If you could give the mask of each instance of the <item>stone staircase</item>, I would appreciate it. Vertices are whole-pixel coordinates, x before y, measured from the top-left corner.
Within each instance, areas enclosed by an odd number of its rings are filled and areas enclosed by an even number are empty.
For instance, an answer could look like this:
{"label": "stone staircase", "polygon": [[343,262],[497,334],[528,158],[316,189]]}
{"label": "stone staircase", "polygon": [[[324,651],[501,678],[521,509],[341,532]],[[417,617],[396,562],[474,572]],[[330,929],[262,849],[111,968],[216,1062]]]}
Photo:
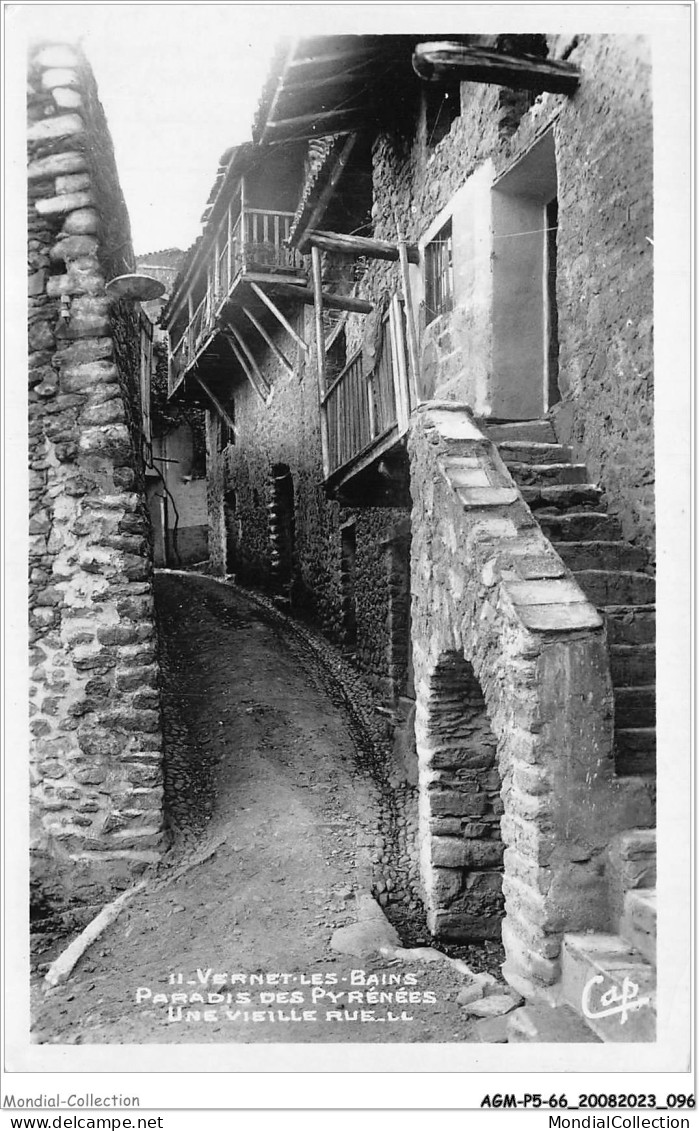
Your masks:
{"label": "stone staircase", "polygon": [[[624,540],[618,519],[606,512],[601,488],[588,482],[586,465],[573,462],[570,449],[558,443],[549,420],[484,426],[484,430],[494,443],[539,525],[590,601],[599,609],[606,627],[615,704],[615,764],[617,776],[641,778],[653,795],[655,790],[655,580],[647,570],[646,552]],[[543,1002],[525,1006],[511,1016],[509,1041],[651,1041],[655,1039],[656,897],[655,888],[655,830],[636,829],[617,836],[608,849],[610,934],[590,933],[565,936],[562,957],[561,1001],[554,1007]],[[617,1005],[634,990],[644,1005],[591,1018],[584,1013],[605,1013],[602,997]]]}

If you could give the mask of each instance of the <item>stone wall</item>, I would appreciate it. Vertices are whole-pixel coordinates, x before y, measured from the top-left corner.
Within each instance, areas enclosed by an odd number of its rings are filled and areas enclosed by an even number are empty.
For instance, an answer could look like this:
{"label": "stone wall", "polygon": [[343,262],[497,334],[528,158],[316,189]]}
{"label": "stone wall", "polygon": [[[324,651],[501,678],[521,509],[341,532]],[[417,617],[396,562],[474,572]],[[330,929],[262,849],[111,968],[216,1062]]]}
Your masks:
{"label": "stone wall", "polygon": [[[605,851],[616,831],[653,825],[653,804],[640,779],[615,779],[613,759],[613,702],[606,642],[601,620],[538,527],[492,443],[484,439],[467,409],[447,405],[422,409],[415,415],[410,440],[412,494],[412,627],[415,676],[421,859],[430,930],[447,937],[481,937],[498,932],[503,890],[506,915],[502,927],[508,981],[530,996],[543,995],[558,981],[562,932],[606,928],[610,917]],[[505,863],[501,889],[498,868]]]}
{"label": "stone wall", "polygon": [[[605,490],[610,511],[620,516],[625,536],[653,550],[652,225],[652,120],[649,45],[641,36],[548,36],[549,53],[579,65],[583,77],[574,96],[545,94],[534,99],[499,87],[472,83],[461,83],[461,114],[437,146],[428,147],[420,121],[408,132],[381,135],[374,147],[374,235],[395,240],[397,215],[406,238],[417,243],[449,216],[457,192],[472,193],[461,212],[459,241],[454,247],[456,286],[454,312],[426,323],[421,269],[412,270],[417,319],[421,326],[422,396],[469,402],[479,415],[510,415],[493,397],[493,386],[506,381],[492,340],[499,307],[498,291],[493,288],[493,264],[507,243],[494,228],[491,185],[526,156],[548,128],[553,131],[558,185],[557,296],[561,403],[551,408],[556,429]],[[377,298],[387,289],[399,289],[398,272],[393,264],[371,263],[362,291]]]}
{"label": "stone wall", "polygon": [[[359,663],[378,689],[391,699],[406,679],[409,628],[407,567],[401,578],[392,547],[398,539],[407,563],[408,529],[396,532],[396,524],[407,518],[407,512],[394,507],[345,507],[327,495],[323,479],[312,309],[306,309],[303,334],[310,348],[307,358],[280,329],[277,342],[288,355],[296,349],[294,374],[290,374],[267,350],[257,358],[273,393],[265,403],[240,372],[232,367],[229,406],[233,405],[238,436],[220,452],[220,422],[215,413],[208,414],[207,438],[210,560],[215,571],[232,573],[245,583],[270,588],[289,598],[293,611],[316,622],[331,639],[344,644],[347,594],[344,590],[341,526],[354,525],[356,544],[354,594],[356,637],[350,646]],[[277,552],[275,470],[278,464],[288,468],[293,490],[293,552],[290,577],[280,588],[275,564]]]}
{"label": "stone wall", "polygon": [[111,888],[123,887],[163,849],[160,721],[151,571],[150,529],[145,505],[138,399],[139,361],[138,319],[132,304],[109,302],[104,281],[133,266],[128,219],[119,188],[110,138],[88,63],[75,47],[47,44],[33,47],[29,60],[28,113],[30,575],[32,848],[34,900],[39,909],[73,900],[100,903]]}

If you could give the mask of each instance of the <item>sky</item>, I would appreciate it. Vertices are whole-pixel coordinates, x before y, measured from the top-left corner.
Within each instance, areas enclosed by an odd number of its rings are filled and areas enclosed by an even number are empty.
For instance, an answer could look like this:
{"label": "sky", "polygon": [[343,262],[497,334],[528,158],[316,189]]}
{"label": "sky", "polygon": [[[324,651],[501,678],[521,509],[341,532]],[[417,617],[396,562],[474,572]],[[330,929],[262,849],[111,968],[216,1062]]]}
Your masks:
{"label": "sky", "polygon": [[249,139],[251,125],[276,41],[291,30],[290,21],[281,18],[277,6],[182,4],[57,4],[18,5],[8,16],[8,30],[12,30],[14,15],[28,32],[55,33],[80,40],[92,66],[113,139],[119,176],[131,220],[136,255],[171,247],[187,248],[201,231],[200,218],[216,173],[219,157],[227,147]]}

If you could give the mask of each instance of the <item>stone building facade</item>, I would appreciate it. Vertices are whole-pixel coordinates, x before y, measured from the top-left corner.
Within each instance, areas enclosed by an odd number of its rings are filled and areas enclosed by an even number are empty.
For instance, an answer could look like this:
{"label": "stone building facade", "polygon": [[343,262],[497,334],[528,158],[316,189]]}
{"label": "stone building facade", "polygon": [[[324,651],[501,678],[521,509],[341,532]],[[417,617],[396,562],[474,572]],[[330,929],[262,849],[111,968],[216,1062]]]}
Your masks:
{"label": "stone building facade", "polygon": [[[306,148],[287,245],[299,253],[293,284],[268,281],[264,306],[273,312],[265,334],[228,352],[220,344],[239,315],[259,320],[248,291],[226,291],[176,385],[200,397],[208,382],[209,542],[214,568],[276,589],[351,649],[392,710],[396,752],[417,792],[422,885],[429,927],[438,938],[503,938],[507,979],[530,997],[569,1001],[600,937],[652,988],[655,845],[654,583],[652,331],[652,119],[649,46],[641,36],[466,36],[446,46],[410,36],[328,37],[298,44],[274,65],[254,127],[259,163]],[[225,231],[202,238],[224,256]],[[419,79],[421,59],[433,57],[431,82]],[[493,63],[515,77],[491,79]]]}
{"label": "stone building facade", "polygon": [[32,884],[36,913],[75,902],[97,904],[160,857],[164,842],[157,652],[153,605],[151,533],[145,503],[139,379],[141,350],[139,305],[109,296],[106,281],[134,270],[129,224],[117,177],[111,140],[89,65],[79,49],[70,45],[42,42],[31,47],[28,80],[28,213],[30,537],[29,586],[30,591]]}

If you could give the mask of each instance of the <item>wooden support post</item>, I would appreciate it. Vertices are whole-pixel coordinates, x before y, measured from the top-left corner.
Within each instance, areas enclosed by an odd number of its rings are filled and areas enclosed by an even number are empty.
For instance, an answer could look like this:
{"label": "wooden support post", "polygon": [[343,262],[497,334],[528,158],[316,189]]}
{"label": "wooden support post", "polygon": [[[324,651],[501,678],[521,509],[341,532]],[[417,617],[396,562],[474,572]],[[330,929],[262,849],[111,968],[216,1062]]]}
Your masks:
{"label": "wooden support post", "polygon": [[271,390],[255,359],[242,334],[232,323],[227,322],[226,325],[227,330],[233,337],[240,349],[244,354],[259,386],[258,390],[264,390],[263,399],[266,399]]}
{"label": "wooden support post", "polygon": [[304,353],[308,353],[309,348],[305,341],[301,338],[275,304],[269,296],[254,282],[250,282],[250,288],[274,315],[284,328],[297,343]]}
{"label": "wooden support post", "polygon": [[394,295],[391,301],[389,317],[389,326],[393,365],[394,389],[396,408],[396,417],[399,435],[404,435],[408,429],[410,416],[410,391],[406,360],[405,343],[402,324],[402,314],[398,297]]}
{"label": "wooden support post", "polygon": [[328,446],[328,430],[327,409],[325,401],[327,389],[325,365],[325,338],[322,314],[323,308],[322,276],[321,265],[321,253],[317,247],[312,247],[312,269],[314,298],[317,363],[322,457],[324,476],[327,480],[330,468],[330,462]]}
{"label": "wooden support post", "polygon": [[399,258],[404,298],[407,327],[408,347],[410,362],[410,378],[411,408],[418,405],[418,387],[419,357],[418,340],[414,317],[409,272],[409,264],[406,244],[402,237],[398,220],[396,214],[395,219],[399,238],[398,242]]}
{"label": "wooden support post", "polygon": [[234,435],[238,435],[238,430],[232,419],[216,396],[202,377],[198,373],[194,372],[194,377],[214,406],[216,410],[232,431]]}
{"label": "wooden support post", "polygon": [[286,369],[291,376],[294,371],[294,366],[273,340],[264,327],[257,318],[248,308],[243,306],[242,308],[243,312],[259,333],[273,353]]}

